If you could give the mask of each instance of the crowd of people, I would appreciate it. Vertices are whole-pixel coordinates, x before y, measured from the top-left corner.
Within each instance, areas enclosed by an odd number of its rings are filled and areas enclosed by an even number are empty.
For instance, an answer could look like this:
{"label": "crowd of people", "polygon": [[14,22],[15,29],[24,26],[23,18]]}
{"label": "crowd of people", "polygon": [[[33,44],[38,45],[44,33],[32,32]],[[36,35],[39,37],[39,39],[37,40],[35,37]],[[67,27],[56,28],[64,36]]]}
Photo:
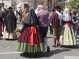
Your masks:
{"label": "crowd of people", "polygon": [[16,23],[17,19],[11,7],[10,7],[6,10],[5,8],[4,10],[0,9],[0,16],[1,14],[0,19],[0,27],[1,25],[0,30],[0,37],[4,36],[3,37],[3,38],[8,39],[15,39],[14,35],[15,37],[15,32],[17,25]]}
{"label": "crowd of people", "polygon": [[[45,51],[47,48],[47,52],[50,52],[50,46],[48,45],[48,41],[47,36],[46,38],[48,32],[48,28],[50,25],[50,23],[52,27],[52,31],[51,29],[49,30],[53,33],[51,35],[53,36],[53,40],[52,41],[54,45],[52,46],[55,47],[59,46],[66,47],[76,47],[77,45],[76,36],[77,38],[77,31],[79,20],[79,11],[75,11],[74,8],[75,10],[74,6],[71,13],[69,9],[70,8],[66,8],[62,11],[64,12],[61,12],[62,8],[61,10],[60,6],[58,6],[52,7],[54,8],[50,11],[52,12],[48,12],[47,6],[40,4],[40,6],[39,4],[35,10],[34,9],[30,9],[30,10],[27,8],[26,7],[22,13],[21,11],[21,15],[22,19],[20,17],[21,21],[20,19],[22,25],[23,25],[22,29],[20,31],[20,36],[18,38],[17,47],[17,51],[21,51],[27,53],[37,53]],[[16,39],[16,33],[15,31],[17,27],[17,21],[18,19],[14,13],[11,7],[9,7],[7,12],[5,9],[4,11],[0,10],[0,37],[3,36],[3,38],[12,39]]]}

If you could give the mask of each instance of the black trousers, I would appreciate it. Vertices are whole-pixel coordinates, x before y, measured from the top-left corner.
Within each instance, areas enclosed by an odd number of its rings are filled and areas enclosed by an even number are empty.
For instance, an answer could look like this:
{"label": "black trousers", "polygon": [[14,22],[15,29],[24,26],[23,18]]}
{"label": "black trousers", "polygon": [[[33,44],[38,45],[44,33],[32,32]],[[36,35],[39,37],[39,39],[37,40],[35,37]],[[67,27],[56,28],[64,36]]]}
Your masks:
{"label": "black trousers", "polygon": [[46,37],[48,31],[48,27],[39,27],[39,30],[41,37],[43,40],[44,42],[44,38]]}

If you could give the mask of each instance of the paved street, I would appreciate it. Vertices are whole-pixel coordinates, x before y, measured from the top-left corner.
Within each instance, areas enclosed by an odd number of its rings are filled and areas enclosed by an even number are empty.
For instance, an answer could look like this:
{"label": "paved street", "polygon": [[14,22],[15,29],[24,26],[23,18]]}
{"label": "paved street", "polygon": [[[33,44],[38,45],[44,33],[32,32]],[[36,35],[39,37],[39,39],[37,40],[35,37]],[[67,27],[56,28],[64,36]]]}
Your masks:
{"label": "paved street", "polygon": [[[30,55],[32,56],[27,55],[23,55],[22,52],[17,52],[16,49],[17,40],[0,40],[0,59],[79,59],[79,48],[67,48],[55,47],[57,48],[52,47],[53,45],[53,40],[52,35],[49,34],[49,30],[48,33],[48,35],[47,36],[49,44],[51,51],[52,52],[48,53],[46,51],[43,53],[35,56],[34,54],[34,56]],[[18,24],[18,28],[21,28],[21,25]],[[79,40],[77,37],[77,42],[79,45]]]}

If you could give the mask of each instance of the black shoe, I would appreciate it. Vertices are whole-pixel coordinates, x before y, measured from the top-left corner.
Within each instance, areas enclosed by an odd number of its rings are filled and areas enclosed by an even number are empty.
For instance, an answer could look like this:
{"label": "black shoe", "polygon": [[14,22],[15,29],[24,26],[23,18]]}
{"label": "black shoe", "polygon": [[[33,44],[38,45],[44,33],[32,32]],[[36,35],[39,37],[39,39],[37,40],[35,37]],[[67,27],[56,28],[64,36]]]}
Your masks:
{"label": "black shoe", "polygon": [[1,32],[0,35],[1,36],[3,36]]}
{"label": "black shoe", "polygon": [[58,46],[60,46],[59,42],[57,45]]}
{"label": "black shoe", "polygon": [[50,52],[50,48],[51,47],[47,46],[47,52]]}
{"label": "black shoe", "polygon": [[56,47],[56,45],[53,45],[53,47]]}

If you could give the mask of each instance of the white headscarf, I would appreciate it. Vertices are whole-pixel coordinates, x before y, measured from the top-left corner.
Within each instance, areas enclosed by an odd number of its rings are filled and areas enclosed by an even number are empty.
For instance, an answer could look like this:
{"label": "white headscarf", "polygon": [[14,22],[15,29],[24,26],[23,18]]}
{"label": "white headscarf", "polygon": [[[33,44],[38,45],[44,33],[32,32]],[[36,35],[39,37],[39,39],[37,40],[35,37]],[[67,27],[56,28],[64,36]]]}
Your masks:
{"label": "white headscarf", "polygon": [[35,11],[36,14],[38,14],[38,11],[43,8],[43,5],[38,5],[37,9]]}
{"label": "white headscarf", "polygon": [[63,20],[68,21],[72,20],[71,19],[69,12],[69,9],[67,8],[65,8],[63,14]]}
{"label": "white headscarf", "polygon": [[63,17],[62,13],[61,13],[56,10],[56,12],[58,15],[58,17],[60,21],[60,26],[61,24],[61,20],[62,22]]}

